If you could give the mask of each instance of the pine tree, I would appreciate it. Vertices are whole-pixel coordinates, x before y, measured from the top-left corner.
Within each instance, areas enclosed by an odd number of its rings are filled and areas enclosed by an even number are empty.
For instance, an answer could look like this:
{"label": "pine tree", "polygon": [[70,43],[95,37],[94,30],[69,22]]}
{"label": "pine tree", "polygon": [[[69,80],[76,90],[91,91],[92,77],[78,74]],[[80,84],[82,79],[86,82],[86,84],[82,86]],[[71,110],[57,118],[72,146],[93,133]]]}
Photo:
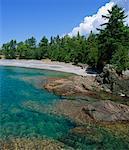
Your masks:
{"label": "pine tree", "polygon": [[39,47],[36,52],[36,58],[38,59],[47,58],[48,56],[48,40],[44,35],[39,44]]}
{"label": "pine tree", "polygon": [[[121,46],[124,51],[128,51],[129,47],[127,47],[127,42],[128,44],[129,40],[127,37],[127,26],[124,25],[124,20],[126,17],[123,10],[116,5],[114,6],[113,6],[111,11],[107,11],[110,13],[106,16],[102,16],[107,19],[108,19],[108,22],[104,24],[102,24],[102,27],[105,26],[105,28],[100,30],[100,34],[98,35],[99,47],[99,55],[98,68],[101,69],[102,69],[105,64],[109,63],[113,63],[114,57],[117,55],[119,55],[120,50],[119,46]],[[122,68],[127,69],[124,67],[119,67],[119,60],[117,60],[115,66],[117,66],[117,70],[118,68],[121,70]],[[123,66],[128,66],[124,63],[129,63],[127,62],[123,62]],[[123,52],[123,55],[127,54],[127,52]],[[128,57],[128,55],[124,56],[127,57]],[[123,48],[124,47],[126,48]],[[120,54],[121,56],[121,53]],[[128,61],[128,58],[127,59]]]}
{"label": "pine tree", "polygon": [[98,41],[96,37],[96,35],[91,32],[87,40],[87,61],[88,65],[89,65],[94,68],[97,66],[98,58]]}

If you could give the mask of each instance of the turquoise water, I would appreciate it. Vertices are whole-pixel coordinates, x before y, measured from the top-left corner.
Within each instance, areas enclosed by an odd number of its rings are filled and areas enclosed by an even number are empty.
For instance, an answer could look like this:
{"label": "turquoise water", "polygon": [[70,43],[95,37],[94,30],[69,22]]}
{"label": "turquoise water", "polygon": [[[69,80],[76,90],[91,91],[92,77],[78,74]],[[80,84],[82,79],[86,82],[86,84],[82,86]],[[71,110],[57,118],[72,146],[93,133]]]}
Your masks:
{"label": "turquoise water", "polygon": [[24,103],[31,102],[44,104],[46,107],[51,105],[55,102],[59,101],[60,97],[57,96],[52,93],[48,92],[45,90],[41,89],[42,82],[45,81],[45,77],[67,76],[66,75],[68,74],[63,73],[43,70],[33,69],[20,68],[14,67],[0,67],[0,122],[0,138],[19,137],[48,137],[56,139],[61,137],[65,135],[69,130],[70,129],[74,127],[74,123],[62,117],[55,116],[48,113],[41,113],[34,111],[31,110],[24,106]]}
{"label": "turquoise water", "polygon": [[75,123],[67,119],[62,116],[62,117],[57,116],[49,112],[49,108],[51,108],[54,103],[64,99],[60,97],[55,95],[47,91],[42,88],[43,82],[45,82],[47,77],[56,77],[69,76],[69,74],[65,73],[44,70],[32,69],[21,68],[15,67],[0,67],[0,139],[5,139],[19,137],[31,138],[36,137],[37,139],[41,137],[45,137],[55,139],[74,149],[81,150],[125,150],[129,149],[129,141],[127,137],[123,138],[123,136],[118,136],[110,132],[106,129],[96,124],[92,125],[88,124],[84,126],[86,130],[83,134],[78,134],[75,132],[70,132],[72,128],[76,127]]}

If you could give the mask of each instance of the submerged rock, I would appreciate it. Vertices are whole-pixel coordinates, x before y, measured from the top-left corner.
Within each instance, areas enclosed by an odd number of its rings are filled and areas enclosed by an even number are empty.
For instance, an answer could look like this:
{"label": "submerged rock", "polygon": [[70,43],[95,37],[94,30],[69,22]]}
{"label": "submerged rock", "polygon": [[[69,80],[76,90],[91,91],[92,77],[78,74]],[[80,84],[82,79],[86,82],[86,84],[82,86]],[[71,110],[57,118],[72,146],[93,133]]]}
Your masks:
{"label": "submerged rock", "polygon": [[[111,123],[106,126],[95,123],[91,124],[88,124],[76,127],[69,132],[66,136],[61,138],[60,141],[74,148],[74,149],[85,150],[89,149],[90,150],[94,150],[92,149],[99,150],[107,150],[105,149],[111,150],[109,149],[113,150],[117,149],[118,150],[124,150],[129,148],[129,139],[128,137],[129,133],[129,129],[128,124],[115,124],[117,123],[111,124]],[[119,131],[119,127],[122,127],[122,131],[120,128],[121,131]]]}
{"label": "submerged rock", "polygon": [[3,150],[58,150],[65,149],[64,143],[63,145],[61,142],[57,142],[53,140],[46,139],[34,138],[28,139],[30,138],[11,138],[13,139],[4,140],[0,140],[0,149]]}
{"label": "submerged rock", "polygon": [[22,106],[23,108],[34,112],[43,113],[50,113],[51,111],[51,106],[50,105],[46,105],[40,102],[29,100],[28,101],[24,101],[22,104]]}

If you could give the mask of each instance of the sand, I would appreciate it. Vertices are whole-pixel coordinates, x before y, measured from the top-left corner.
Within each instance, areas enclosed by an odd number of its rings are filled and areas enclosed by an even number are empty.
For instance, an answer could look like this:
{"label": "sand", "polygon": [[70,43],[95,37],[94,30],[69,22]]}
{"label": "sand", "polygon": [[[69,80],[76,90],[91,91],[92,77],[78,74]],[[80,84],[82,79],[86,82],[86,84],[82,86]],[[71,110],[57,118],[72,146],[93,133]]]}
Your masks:
{"label": "sand", "polygon": [[88,74],[86,71],[86,67],[82,69],[81,67],[73,65],[70,63],[59,62],[55,61],[51,61],[46,59],[47,60],[15,60],[1,59],[0,62],[0,66],[9,66],[24,67],[29,68],[44,69],[58,71],[70,73],[76,74],[77,75],[86,76],[91,75],[89,76],[94,76],[97,74]]}

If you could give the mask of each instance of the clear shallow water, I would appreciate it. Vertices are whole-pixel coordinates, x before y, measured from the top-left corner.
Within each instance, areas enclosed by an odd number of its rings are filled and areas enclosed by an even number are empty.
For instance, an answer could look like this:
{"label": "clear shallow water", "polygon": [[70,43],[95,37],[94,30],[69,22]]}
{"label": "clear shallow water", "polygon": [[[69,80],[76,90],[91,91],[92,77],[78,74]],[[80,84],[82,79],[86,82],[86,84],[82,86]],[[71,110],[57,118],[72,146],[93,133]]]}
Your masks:
{"label": "clear shallow water", "polygon": [[[41,70],[35,69],[29,69],[14,67],[0,67],[0,139],[10,138],[15,137],[28,137],[26,138],[36,137],[38,140],[38,137],[44,137],[56,139],[62,142],[68,146],[73,147],[73,149],[86,150],[116,150],[114,149],[121,150],[125,150],[129,149],[129,141],[126,136],[121,136],[114,134],[106,129],[99,126],[95,124],[90,126],[88,123],[85,127],[86,133],[84,130],[84,134],[79,134],[68,131],[76,126],[75,124],[69,120],[63,117],[59,117],[48,113],[40,113],[40,111],[35,111],[35,108],[32,107],[34,104],[38,104],[36,108],[41,104],[47,106],[44,109],[48,108],[55,102],[59,101],[61,98],[41,88],[42,82],[45,82],[45,77],[57,77],[68,76],[68,73],[63,73],[52,71]],[[28,109],[29,104],[32,109]]]}
{"label": "clear shallow water", "polygon": [[35,137],[39,136],[44,137],[44,136],[57,139],[66,134],[69,130],[70,129],[74,127],[74,124],[68,120],[62,117],[59,117],[45,113],[39,113],[28,109],[23,106],[23,103],[25,103],[29,101],[39,102],[46,105],[50,105],[56,101],[60,101],[60,98],[52,93],[47,92],[47,91],[40,88],[41,87],[36,84],[40,84],[40,79],[44,77],[67,76],[67,74],[63,73],[43,70],[33,69],[20,68],[14,67],[0,67],[0,127],[0,138],[15,137]]}

